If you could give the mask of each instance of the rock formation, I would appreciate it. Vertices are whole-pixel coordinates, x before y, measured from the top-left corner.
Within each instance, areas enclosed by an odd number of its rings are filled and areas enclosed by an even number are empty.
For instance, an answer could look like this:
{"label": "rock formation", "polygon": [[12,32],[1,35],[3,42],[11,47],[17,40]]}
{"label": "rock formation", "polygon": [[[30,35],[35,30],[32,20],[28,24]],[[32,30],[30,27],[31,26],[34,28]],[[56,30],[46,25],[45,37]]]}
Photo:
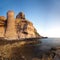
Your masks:
{"label": "rock formation", "polygon": [[12,11],[8,11],[7,16],[7,26],[5,36],[6,39],[11,39],[9,40],[13,39],[17,39],[17,35],[16,31],[15,24],[14,12]]}
{"label": "rock formation", "polygon": [[5,22],[6,18],[4,16],[0,16],[0,37],[4,37],[5,29]]}
{"label": "rock formation", "polygon": [[20,12],[16,17],[16,18],[25,19],[25,14],[22,12]]}
{"label": "rock formation", "polygon": [[7,18],[3,17],[5,16],[0,16],[0,37],[4,37],[5,39],[10,40],[20,39],[25,38],[23,39],[28,38],[34,38],[41,37],[37,32],[32,23],[33,22],[28,21],[25,17],[25,14],[22,12],[19,13],[16,17],[15,19],[14,16],[14,12],[12,11],[8,11],[7,14]]}
{"label": "rock formation", "polygon": [[[25,14],[22,12],[20,12],[16,17],[16,24],[17,30],[19,37],[19,39],[24,38],[33,38],[38,37],[38,34],[40,36],[37,32],[32,23],[33,22],[31,22],[27,20],[26,21]],[[18,21],[19,21],[19,22],[18,23]],[[37,33],[37,34],[36,35],[36,33]]]}

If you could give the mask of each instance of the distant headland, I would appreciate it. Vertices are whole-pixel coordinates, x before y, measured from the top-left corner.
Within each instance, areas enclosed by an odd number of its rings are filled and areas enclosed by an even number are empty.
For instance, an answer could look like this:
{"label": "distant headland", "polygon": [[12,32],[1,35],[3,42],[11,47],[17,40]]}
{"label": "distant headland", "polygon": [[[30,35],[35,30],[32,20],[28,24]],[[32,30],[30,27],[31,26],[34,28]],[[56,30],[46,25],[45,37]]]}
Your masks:
{"label": "distant headland", "polygon": [[32,38],[39,38],[43,37],[39,35],[39,34],[33,25],[34,24],[25,18],[25,14],[22,12],[19,13],[16,17],[15,19],[14,16],[14,11],[8,11],[7,14],[7,18],[3,16],[0,16],[0,37],[1,37],[8,40],[14,40],[19,39]]}

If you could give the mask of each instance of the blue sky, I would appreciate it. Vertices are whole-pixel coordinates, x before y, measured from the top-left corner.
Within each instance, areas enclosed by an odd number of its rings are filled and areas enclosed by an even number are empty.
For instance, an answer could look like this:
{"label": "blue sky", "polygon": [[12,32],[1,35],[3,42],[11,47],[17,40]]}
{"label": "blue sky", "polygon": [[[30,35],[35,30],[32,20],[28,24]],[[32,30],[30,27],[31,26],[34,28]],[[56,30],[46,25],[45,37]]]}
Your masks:
{"label": "blue sky", "polygon": [[31,21],[31,23],[32,21],[34,25],[37,30],[42,36],[55,37],[60,37],[60,0],[1,0],[0,3],[0,16],[6,16],[7,11],[9,10],[13,10],[15,12],[15,16],[21,11],[25,13],[27,19]]}

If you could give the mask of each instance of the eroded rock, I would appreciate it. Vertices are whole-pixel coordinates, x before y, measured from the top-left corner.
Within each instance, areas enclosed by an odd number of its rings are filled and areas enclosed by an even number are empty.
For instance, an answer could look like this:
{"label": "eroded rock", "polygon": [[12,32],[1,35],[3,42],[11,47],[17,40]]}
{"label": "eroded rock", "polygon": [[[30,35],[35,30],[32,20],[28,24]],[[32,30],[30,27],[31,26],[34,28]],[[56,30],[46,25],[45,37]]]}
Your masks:
{"label": "eroded rock", "polygon": [[5,38],[8,39],[12,40],[13,39],[17,39],[18,38],[17,35],[15,24],[14,12],[12,11],[8,11],[7,16],[7,30],[6,28]]}
{"label": "eroded rock", "polygon": [[14,12],[12,11],[8,11],[7,14],[7,18],[3,17],[5,16],[0,16],[0,37],[3,37],[8,40],[14,40],[19,39],[17,40],[21,39],[25,38],[23,39],[28,38],[36,38],[41,37],[37,32],[34,26],[33,27],[33,23],[29,21],[25,18],[25,14],[22,12],[19,13],[16,17],[15,19],[14,16]]}

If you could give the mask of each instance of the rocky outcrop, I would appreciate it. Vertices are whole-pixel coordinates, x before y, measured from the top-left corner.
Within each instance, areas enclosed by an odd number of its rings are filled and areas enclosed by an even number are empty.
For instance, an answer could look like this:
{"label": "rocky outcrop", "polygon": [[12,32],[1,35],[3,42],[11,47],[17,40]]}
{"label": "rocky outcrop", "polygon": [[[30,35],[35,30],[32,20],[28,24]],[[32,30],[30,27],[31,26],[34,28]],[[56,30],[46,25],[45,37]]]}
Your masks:
{"label": "rocky outcrop", "polygon": [[33,24],[26,20],[22,20],[18,23],[16,23],[17,31],[17,32],[19,36],[19,38],[32,38],[36,37],[34,30]]}
{"label": "rocky outcrop", "polygon": [[6,18],[4,16],[0,16],[0,37],[4,37],[5,29],[5,24]]}
{"label": "rocky outcrop", "polygon": [[5,39],[11,39],[9,40],[13,39],[17,39],[17,34],[15,26],[15,22],[14,13],[13,11],[8,11],[7,16],[7,26],[5,35]]}
{"label": "rocky outcrop", "polygon": [[26,21],[25,14],[21,12],[22,13],[19,13],[16,17],[16,23],[17,31],[19,39],[24,38],[31,38],[40,37],[40,36],[37,32],[32,23],[33,22],[31,22],[27,20]]}
{"label": "rocky outcrop", "polygon": [[21,19],[25,19],[25,14],[22,12],[21,12],[15,17]]}
{"label": "rocky outcrop", "polygon": [[2,16],[0,18],[0,37],[4,37],[4,39],[11,40],[19,39],[32,38],[36,38],[41,37],[37,32],[32,23],[33,22],[28,21],[25,17],[25,14],[22,12],[19,13],[16,17],[15,19],[14,16],[14,12],[12,11],[8,11],[7,14],[7,18],[6,18]]}

